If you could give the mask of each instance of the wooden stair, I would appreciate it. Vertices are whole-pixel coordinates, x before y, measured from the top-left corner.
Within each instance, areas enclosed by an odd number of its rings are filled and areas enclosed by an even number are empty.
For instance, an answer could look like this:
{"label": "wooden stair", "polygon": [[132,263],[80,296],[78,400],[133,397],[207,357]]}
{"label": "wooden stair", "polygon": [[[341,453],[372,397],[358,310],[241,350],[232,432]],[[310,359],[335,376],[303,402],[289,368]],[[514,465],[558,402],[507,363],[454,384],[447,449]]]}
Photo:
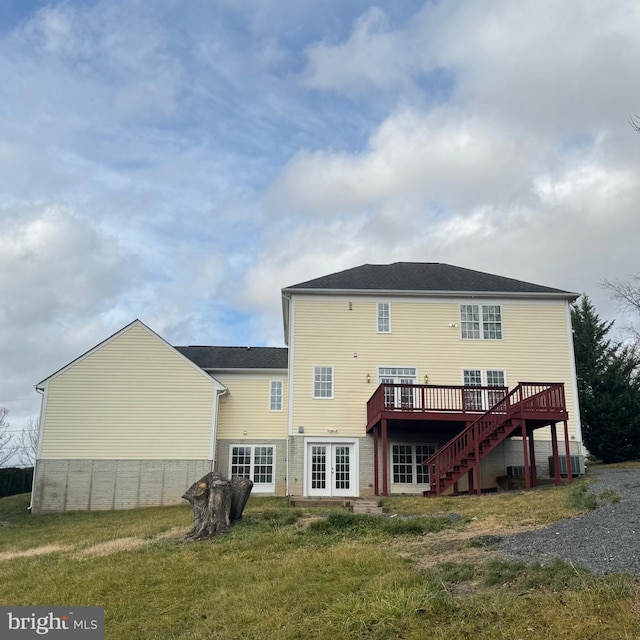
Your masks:
{"label": "wooden stair", "polygon": [[483,415],[469,425],[423,463],[429,466],[430,490],[424,492],[425,497],[433,497],[441,495],[456,483],[472,469],[480,470],[480,461],[515,431],[520,429],[524,414],[548,413],[552,410],[557,410],[559,404],[564,409],[564,398],[562,384],[520,383],[514,390],[500,400]]}

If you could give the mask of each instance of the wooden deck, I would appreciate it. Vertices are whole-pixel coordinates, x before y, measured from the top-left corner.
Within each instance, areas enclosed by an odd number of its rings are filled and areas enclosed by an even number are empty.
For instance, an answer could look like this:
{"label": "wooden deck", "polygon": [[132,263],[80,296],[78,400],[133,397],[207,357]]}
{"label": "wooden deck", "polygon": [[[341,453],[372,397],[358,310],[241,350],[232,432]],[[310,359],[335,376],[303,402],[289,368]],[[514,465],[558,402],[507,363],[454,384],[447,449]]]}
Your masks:
{"label": "wooden deck", "polygon": [[[566,454],[569,458],[567,426],[568,415],[563,383],[521,382],[510,392],[504,387],[381,384],[367,403],[367,432],[372,431],[374,440],[374,478],[376,495],[388,495],[388,456],[387,445],[388,431],[409,421],[420,429],[433,430],[447,424],[451,425],[453,432],[449,441],[424,463],[429,465],[432,495],[438,495],[457,482],[462,475],[468,474],[471,491],[475,474],[475,490],[480,493],[480,460],[511,435],[521,435],[523,439],[523,453],[527,479],[527,489],[536,483],[533,433],[537,428],[552,426],[552,444],[556,481],[560,478],[558,460],[556,424],[564,421]],[[379,467],[378,449],[381,448],[381,473]],[[528,474],[533,462],[533,475]]]}

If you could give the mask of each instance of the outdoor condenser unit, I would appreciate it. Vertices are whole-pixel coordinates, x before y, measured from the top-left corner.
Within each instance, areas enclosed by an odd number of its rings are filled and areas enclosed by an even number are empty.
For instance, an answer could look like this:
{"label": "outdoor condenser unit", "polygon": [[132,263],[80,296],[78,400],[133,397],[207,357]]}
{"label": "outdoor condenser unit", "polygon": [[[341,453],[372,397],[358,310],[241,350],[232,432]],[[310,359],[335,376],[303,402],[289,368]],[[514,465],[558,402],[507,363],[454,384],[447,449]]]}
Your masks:
{"label": "outdoor condenser unit", "polygon": [[[578,455],[571,455],[571,464],[572,476],[577,476],[585,474],[584,456]],[[559,458],[560,474],[566,477],[567,473],[566,455],[560,455]],[[549,473],[552,478],[554,475],[554,469],[553,456],[548,456],[549,469]]]}

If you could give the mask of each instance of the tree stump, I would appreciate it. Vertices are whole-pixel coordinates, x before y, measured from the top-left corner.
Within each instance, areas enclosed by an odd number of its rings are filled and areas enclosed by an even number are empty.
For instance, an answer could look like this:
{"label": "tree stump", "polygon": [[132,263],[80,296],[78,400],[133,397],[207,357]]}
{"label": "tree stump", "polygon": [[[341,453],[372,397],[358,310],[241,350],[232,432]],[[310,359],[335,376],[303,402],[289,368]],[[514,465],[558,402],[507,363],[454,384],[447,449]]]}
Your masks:
{"label": "tree stump", "polygon": [[194,526],[186,535],[187,539],[196,540],[207,539],[223,533],[229,532],[234,522],[240,519],[254,483],[248,479],[234,476],[231,480],[226,479],[223,475],[217,472],[210,472],[190,487],[182,497],[192,505],[194,512]]}

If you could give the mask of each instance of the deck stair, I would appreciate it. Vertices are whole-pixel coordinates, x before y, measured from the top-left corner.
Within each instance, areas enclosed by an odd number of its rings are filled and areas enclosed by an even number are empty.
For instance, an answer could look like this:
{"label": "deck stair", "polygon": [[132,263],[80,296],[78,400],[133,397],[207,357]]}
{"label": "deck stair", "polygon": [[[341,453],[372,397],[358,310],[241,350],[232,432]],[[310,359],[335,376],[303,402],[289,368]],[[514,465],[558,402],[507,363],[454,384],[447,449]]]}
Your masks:
{"label": "deck stair", "polygon": [[423,494],[428,497],[440,496],[456,483],[472,469],[479,471],[481,460],[517,430],[519,432],[522,425],[527,418],[544,422],[544,418],[565,407],[563,387],[559,384],[519,383],[515,389],[501,399],[483,415],[470,424],[423,463],[429,467],[430,489]]}

